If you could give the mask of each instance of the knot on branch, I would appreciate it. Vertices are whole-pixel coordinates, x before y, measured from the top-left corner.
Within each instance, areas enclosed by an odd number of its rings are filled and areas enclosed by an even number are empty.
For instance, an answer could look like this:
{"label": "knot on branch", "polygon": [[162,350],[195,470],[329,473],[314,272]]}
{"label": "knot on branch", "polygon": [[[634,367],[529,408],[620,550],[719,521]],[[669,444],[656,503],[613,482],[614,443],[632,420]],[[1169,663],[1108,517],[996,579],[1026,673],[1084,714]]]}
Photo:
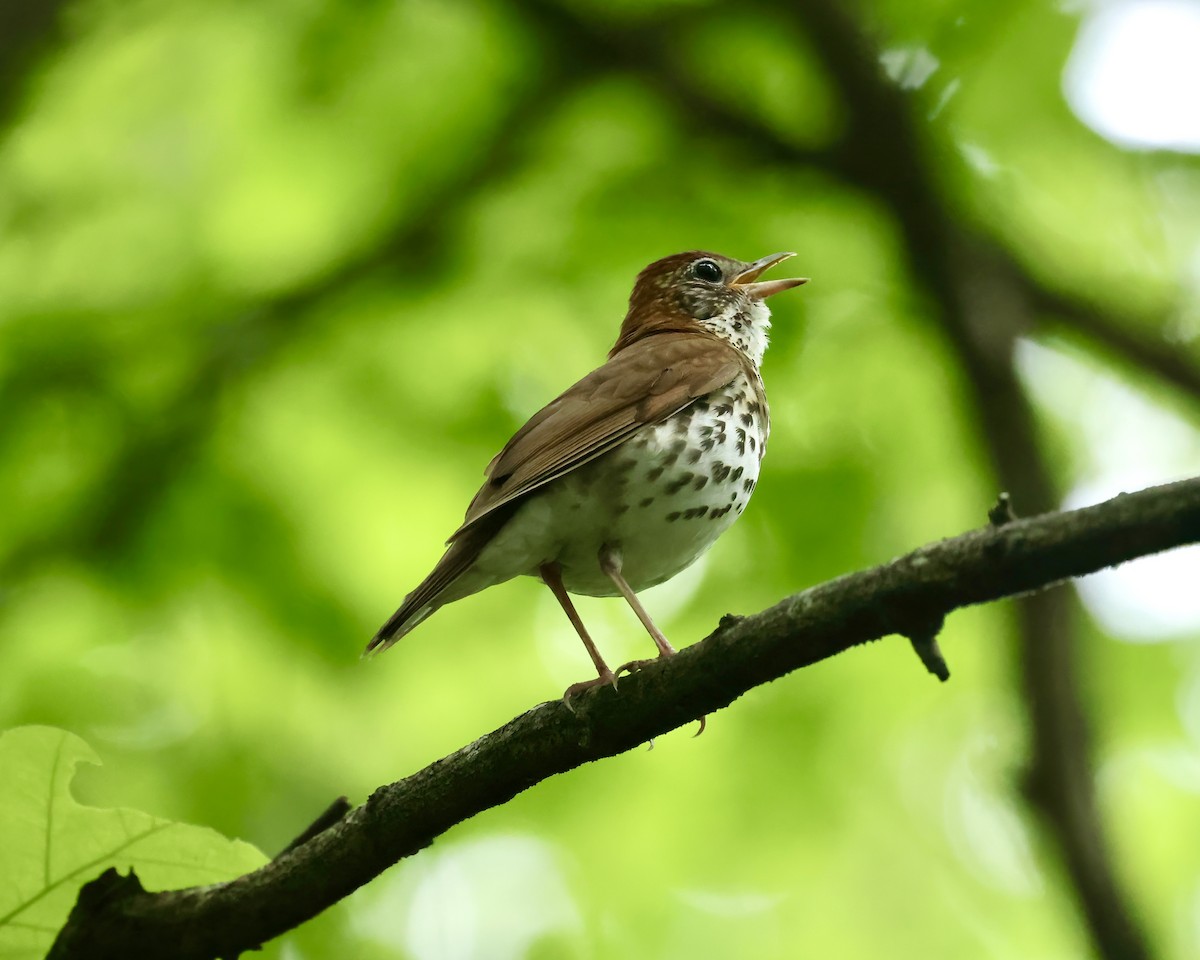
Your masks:
{"label": "knot on branch", "polygon": [[307,827],[281,850],[274,859],[281,857],[306,843],[338,822],[353,808],[347,797],[343,795],[336,799]]}
{"label": "knot on branch", "polygon": [[928,671],[943,682],[949,680],[950,672],[947,663],[936,639],[944,624],[944,614],[939,612],[914,616],[908,621],[900,632],[909,639],[914,650]]}
{"label": "knot on branch", "polygon": [[60,960],[71,957],[95,957],[112,955],[107,952],[107,944],[102,948],[96,947],[96,925],[103,927],[112,917],[120,914],[119,905],[142,895],[146,892],[132,868],[127,875],[121,875],[115,867],[109,867],[96,878],[81,887],[75,904],[47,956],[47,960]]}
{"label": "knot on branch", "polygon": [[88,913],[96,912],[107,907],[115,901],[126,899],[145,892],[144,888],[133,869],[126,875],[121,875],[115,867],[109,867],[96,878],[82,886],[73,912]]}
{"label": "knot on branch", "polygon": [[998,496],[996,503],[988,510],[988,517],[990,524],[994,527],[1000,527],[1012,522],[1017,519],[1012,507],[1010,495],[1006,492],[1002,492]]}

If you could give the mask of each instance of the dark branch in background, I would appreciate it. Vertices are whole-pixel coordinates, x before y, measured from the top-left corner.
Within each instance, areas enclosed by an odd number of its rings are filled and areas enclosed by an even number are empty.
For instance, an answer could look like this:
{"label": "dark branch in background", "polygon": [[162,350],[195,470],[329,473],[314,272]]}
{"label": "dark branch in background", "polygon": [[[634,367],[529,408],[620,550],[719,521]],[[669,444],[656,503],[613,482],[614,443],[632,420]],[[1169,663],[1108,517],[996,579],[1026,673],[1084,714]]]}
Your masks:
{"label": "dark branch in background", "polygon": [[595,73],[624,72],[630,74],[674,108],[678,122],[699,137],[731,139],[748,144],[758,158],[790,165],[807,164],[839,176],[843,174],[832,151],[822,147],[810,148],[788,141],[780,133],[714,98],[667,53],[677,45],[680,32],[687,29],[694,17],[693,11],[671,12],[633,27],[585,18],[568,6],[561,6],[554,0],[521,0],[512,4],[513,14],[523,19],[540,37],[544,46],[569,52],[574,64]]}
{"label": "dark branch in background", "polygon": [[52,960],[205,960],[237,956],[313,917],[400,860],[423,849],[455,824],[506,801],[546,778],[624,751],[726,706],[752,688],[860,644],[937,621],[955,609],[1037,589],[1145,555],[1200,540],[1200,482],[1199,478],[1122,496],[1093,507],[987,527],[924,547],[886,565],[838,578],[785,599],[767,611],[741,618],[727,617],[710,637],[623,680],[619,692],[606,688],[580,698],[570,710],[560,701],[542,704],[473,743],[404,780],[379,788],[366,803],[319,830],[313,838],[252,873],[225,884],[159,893],[145,893],[137,879],[110,870],[81,890],[77,904],[48,957]]}
{"label": "dark branch in background", "polygon": [[68,5],[67,0],[6,0],[0,7],[0,129],[6,128],[22,107],[32,78],[41,59],[50,49],[62,32],[63,12]]}
{"label": "dark branch in background", "polygon": [[1069,297],[1062,293],[1030,285],[1026,292],[1027,297],[1050,325],[1056,325],[1067,334],[1074,333],[1083,337],[1102,352],[1142,370],[1173,386],[1193,401],[1200,401],[1200,370],[1182,344],[1172,344],[1160,336],[1147,336],[1132,321],[1120,322],[1093,304]]}

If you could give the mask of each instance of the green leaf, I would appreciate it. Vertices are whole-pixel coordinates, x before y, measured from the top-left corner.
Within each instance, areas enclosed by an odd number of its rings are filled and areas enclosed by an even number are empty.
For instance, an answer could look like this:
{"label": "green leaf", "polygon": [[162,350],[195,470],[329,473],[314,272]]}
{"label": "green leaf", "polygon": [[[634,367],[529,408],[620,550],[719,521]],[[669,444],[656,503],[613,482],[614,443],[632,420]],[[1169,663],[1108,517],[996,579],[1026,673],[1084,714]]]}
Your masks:
{"label": "green leaf", "polygon": [[77,764],[101,762],[87,743],[69,732],[55,728],[31,726],[13,729],[0,735],[0,956],[7,960],[43,957],[74,904],[79,888],[107,868],[134,869],[147,889],[157,890],[220,882],[254,870],[267,859],[251,844],[227,839],[211,829],[169,821],[131,809],[102,809],[81,805],[71,796],[70,785]]}

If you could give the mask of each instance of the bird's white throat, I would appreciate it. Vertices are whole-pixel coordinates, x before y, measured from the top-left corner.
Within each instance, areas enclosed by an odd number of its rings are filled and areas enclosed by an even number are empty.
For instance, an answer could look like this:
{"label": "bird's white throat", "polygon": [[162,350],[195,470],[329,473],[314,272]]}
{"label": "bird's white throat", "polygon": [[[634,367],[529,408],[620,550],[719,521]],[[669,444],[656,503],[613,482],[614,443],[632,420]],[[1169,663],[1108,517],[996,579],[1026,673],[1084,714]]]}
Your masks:
{"label": "bird's white throat", "polygon": [[732,304],[715,316],[699,321],[701,326],[727,341],[749,358],[756,368],[760,367],[769,341],[770,319],[770,309],[760,300],[754,300],[745,305]]}

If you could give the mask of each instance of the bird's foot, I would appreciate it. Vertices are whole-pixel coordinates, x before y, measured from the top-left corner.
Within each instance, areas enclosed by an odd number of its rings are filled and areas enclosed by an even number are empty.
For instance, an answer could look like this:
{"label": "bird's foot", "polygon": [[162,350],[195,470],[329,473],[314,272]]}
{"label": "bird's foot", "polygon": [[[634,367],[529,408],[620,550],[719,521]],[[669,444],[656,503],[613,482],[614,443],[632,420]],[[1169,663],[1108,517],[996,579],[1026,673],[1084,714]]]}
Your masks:
{"label": "bird's foot", "polygon": [[647,666],[657,662],[661,658],[657,657],[656,658],[642,659],[630,661],[620,666],[616,669],[615,674],[618,677],[625,673],[633,673]]}
{"label": "bird's foot", "polygon": [[564,693],[562,699],[565,706],[574,712],[571,699],[589,690],[606,685],[611,685],[616,691],[618,674],[614,674],[611,670],[607,670],[595,678],[570,685]]}

